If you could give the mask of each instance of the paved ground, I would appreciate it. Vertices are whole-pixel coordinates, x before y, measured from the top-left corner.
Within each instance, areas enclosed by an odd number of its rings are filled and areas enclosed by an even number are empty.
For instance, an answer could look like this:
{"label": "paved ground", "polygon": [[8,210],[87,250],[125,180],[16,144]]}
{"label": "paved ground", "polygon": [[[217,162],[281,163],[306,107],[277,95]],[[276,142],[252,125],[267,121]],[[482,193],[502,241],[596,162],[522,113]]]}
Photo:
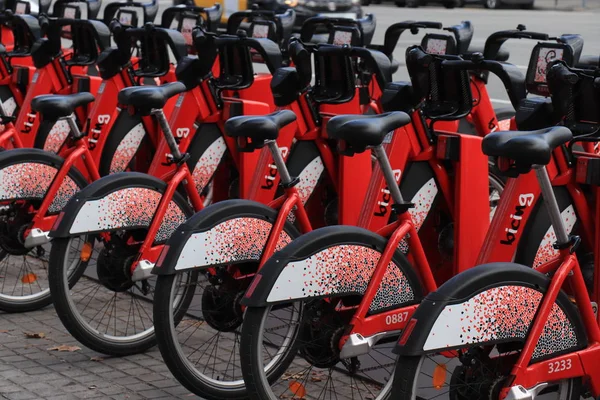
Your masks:
{"label": "paved ground", "polygon": [[[22,315],[0,314],[0,398],[11,399],[65,399],[100,398],[124,399],[165,398],[195,398],[177,383],[164,365],[157,350],[136,356],[124,358],[107,358],[84,348],[70,352],[47,350],[57,346],[77,346],[76,342],[68,335],[55,314],[54,309],[50,307],[40,311]],[[547,31],[552,34],[570,33],[581,33],[586,40],[584,54],[600,54],[600,38],[597,34],[600,0],[588,0],[588,10],[570,12],[560,11],[539,11],[555,7],[554,0],[536,0],[537,10],[530,11],[512,10],[489,10],[471,6],[465,9],[447,10],[440,8],[399,9],[391,5],[369,7],[367,11],[375,14],[379,22],[374,42],[382,43],[385,30],[391,23],[403,20],[438,20],[447,24],[457,23],[463,20],[471,20],[475,27],[475,44],[482,45],[489,34],[502,29],[514,28],[519,23],[523,23],[533,30]],[[525,68],[529,59],[529,52],[534,43],[522,41],[515,41],[509,45],[512,62]],[[489,88],[491,96],[500,104],[505,104],[507,99],[499,82],[492,80]],[[406,46],[420,42],[420,38],[407,36],[401,39],[395,55],[402,60]],[[558,0],[558,10],[582,8],[580,0]],[[43,333],[43,338],[27,338],[26,333]],[[405,71],[397,73],[396,79],[407,79]],[[167,4],[167,0],[161,0],[161,4]]]}
{"label": "paved ground", "polygon": [[[73,350],[80,345],[66,333],[52,307],[26,314],[0,314],[0,399],[20,400],[31,399],[137,399],[198,398],[179,385],[165,366],[157,349],[144,354],[123,358],[114,358],[106,357],[84,348],[70,352],[49,349],[59,346]],[[43,334],[44,338],[28,338],[26,334]]]}

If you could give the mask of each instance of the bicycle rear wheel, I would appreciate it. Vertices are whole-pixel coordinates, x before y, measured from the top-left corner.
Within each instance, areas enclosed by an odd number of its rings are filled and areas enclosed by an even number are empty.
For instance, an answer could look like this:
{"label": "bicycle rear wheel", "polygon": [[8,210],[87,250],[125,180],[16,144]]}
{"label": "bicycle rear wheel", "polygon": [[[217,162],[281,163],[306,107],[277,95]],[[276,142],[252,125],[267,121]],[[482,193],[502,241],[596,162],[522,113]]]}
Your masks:
{"label": "bicycle rear wheel", "polygon": [[338,344],[353,312],[336,312],[337,305],[350,304],[357,300],[346,296],[330,302],[324,299],[309,300],[258,308],[249,308],[246,313],[243,327],[241,353],[245,381],[253,399],[309,398],[314,399],[390,399],[392,380],[396,357],[392,352],[396,340],[381,341],[372,347],[368,353],[356,357],[340,359]]}
{"label": "bicycle rear wheel", "polygon": [[[517,358],[522,345],[507,343],[491,347],[475,347],[456,351],[460,355],[452,358],[448,352],[411,357],[399,357],[394,380],[394,392],[399,400],[428,400],[432,399],[441,400],[449,399],[456,400],[497,400],[513,365]],[[581,379],[571,379],[556,382],[552,382],[534,397],[540,400],[580,400],[581,384]]]}

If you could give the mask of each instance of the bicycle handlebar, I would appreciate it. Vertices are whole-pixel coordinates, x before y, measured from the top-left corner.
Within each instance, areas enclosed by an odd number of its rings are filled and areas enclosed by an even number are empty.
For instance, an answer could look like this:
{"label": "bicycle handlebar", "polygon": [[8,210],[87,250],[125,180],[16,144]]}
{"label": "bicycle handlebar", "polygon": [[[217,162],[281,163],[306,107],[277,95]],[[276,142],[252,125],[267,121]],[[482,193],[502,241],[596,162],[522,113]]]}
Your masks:
{"label": "bicycle handlebar", "polygon": [[441,63],[443,68],[468,71],[489,71],[500,78],[508,94],[512,105],[517,108],[521,100],[526,97],[526,88],[522,73],[514,65],[493,60],[489,60],[481,58],[473,60],[445,60]]}
{"label": "bicycle handlebar", "polygon": [[545,41],[550,39],[549,34],[538,32],[527,31],[525,26],[520,25],[514,30],[509,30],[496,32],[489,36],[485,42],[483,55],[486,60],[494,59],[496,58],[501,47],[508,39],[527,39]]}
{"label": "bicycle handlebar", "polygon": [[403,21],[392,25],[386,30],[384,39],[383,52],[390,58],[395,48],[400,37],[405,30],[410,30],[412,34],[417,34],[420,29],[443,29],[443,24],[439,22],[425,21]]}

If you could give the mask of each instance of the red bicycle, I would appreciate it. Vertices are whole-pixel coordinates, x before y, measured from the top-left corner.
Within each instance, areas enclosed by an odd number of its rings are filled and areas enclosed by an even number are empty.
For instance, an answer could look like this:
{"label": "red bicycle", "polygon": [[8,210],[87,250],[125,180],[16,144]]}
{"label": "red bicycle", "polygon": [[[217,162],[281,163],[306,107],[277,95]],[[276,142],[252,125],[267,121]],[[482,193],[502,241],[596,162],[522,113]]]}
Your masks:
{"label": "red bicycle", "polygon": [[[280,185],[283,196],[266,206],[254,202],[229,200],[209,207],[196,215],[176,231],[168,242],[154,271],[159,276],[155,301],[155,322],[161,351],[167,364],[185,386],[204,397],[215,398],[222,396],[240,397],[249,395],[241,378],[238,351],[246,352],[247,347],[240,347],[240,327],[244,327],[243,306],[239,303],[245,293],[254,293],[254,284],[250,284],[255,276],[265,276],[263,265],[275,250],[279,250],[302,232],[309,232],[315,225],[313,218],[306,220],[310,208],[300,209],[298,202],[304,204],[303,181],[292,175],[292,155],[285,170],[277,164],[282,179]],[[438,163],[428,135],[432,133],[424,122],[419,101],[411,104],[413,119],[406,114],[374,116],[345,116],[344,121],[355,120],[366,125],[379,126],[387,144],[380,146],[388,163],[386,152],[393,154],[409,144],[414,136],[415,147],[411,152],[427,167],[428,162]],[[472,185],[472,189],[462,186],[467,194],[488,198],[487,157],[476,154],[481,138],[464,134],[464,148],[460,154],[473,154],[468,165],[482,165],[473,176],[473,168],[459,167],[453,172],[462,177],[469,170],[471,180],[460,185]],[[361,200],[353,205],[358,212],[366,192],[373,193],[380,183],[380,174],[365,182],[366,168],[348,168],[333,181],[342,201],[351,196]],[[342,55],[360,57],[370,70],[385,70],[390,61],[379,52],[362,48],[319,45],[316,51],[318,58],[328,54],[332,59],[318,61],[322,71],[327,60],[338,67],[344,59]],[[193,301],[186,318],[179,325],[166,305],[179,297],[183,288],[172,282],[179,281],[178,274],[199,271],[206,275],[193,284],[203,300]],[[230,121],[233,129],[229,134],[248,136],[251,143],[278,138],[267,118],[239,119],[239,131],[235,119]],[[452,77],[457,84],[452,92],[444,93],[450,98],[460,98],[460,104],[452,110],[454,119],[467,115],[473,102],[461,88],[469,82],[467,73]],[[341,157],[337,163],[364,161],[370,164],[370,154],[364,150],[370,144],[358,140],[342,149],[353,157]],[[354,91],[354,85],[344,80],[325,80],[326,85],[321,95],[328,94],[334,99]],[[287,367],[287,361],[275,360],[266,367],[265,380],[278,379]],[[336,136],[331,128],[340,117],[331,117],[327,126],[327,141],[315,141],[325,161],[326,148]],[[484,226],[477,234],[482,242],[486,225],[481,222],[489,219],[488,205],[472,211],[474,219]],[[226,351],[208,350],[214,347],[211,341],[213,335],[228,344]],[[450,119],[449,108],[424,114],[432,118],[441,115]],[[211,367],[213,358],[229,359],[226,366]],[[358,213],[339,216],[356,225]],[[280,71],[293,77],[300,73],[302,64],[297,64],[298,70]],[[391,170],[394,185],[397,189],[400,172]],[[385,74],[373,74],[373,79],[385,83]],[[290,87],[297,79],[288,78],[290,83],[285,93],[296,93]],[[383,188],[389,197],[390,177],[385,175],[387,186]],[[223,382],[219,393],[215,375]],[[307,148],[300,139],[295,149]],[[429,80],[429,64],[422,66]],[[227,356],[232,348],[236,358],[232,360]],[[277,324],[273,319],[274,326],[287,326],[284,320]],[[436,170],[445,174],[440,161]],[[388,222],[391,214],[386,209],[385,218]],[[339,90],[347,84],[352,90]],[[268,136],[259,136],[268,130]],[[237,312],[225,313],[232,308]],[[202,320],[208,324],[197,325]],[[343,77],[348,74],[332,74]],[[423,168],[415,165],[415,171]]]}
{"label": "red bicycle", "polygon": [[[30,107],[31,102],[36,96],[46,94],[66,94],[82,91],[90,91],[95,94],[100,86],[101,78],[71,73],[71,69],[79,71],[94,63],[100,51],[109,46],[110,33],[107,27],[100,22],[60,18],[56,19],[41,17],[40,21],[29,15],[15,15],[13,19],[14,29],[21,29],[24,36],[23,46],[15,51],[30,52],[35,69],[14,126],[8,126],[0,135],[0,146],[5,148],[20,147],[34,147],[57,151],[69,132],[66,122],[62,121],[54,125],[42,124]],[[73,51],[66,55],[62,53],[61,42],[65,27],[73,28],[69,33],[69,37],[75,40]],[[85,121],[87,110],[80,109],[75,111],[79,121]],[[40,33],[43,29],[46,33],[47,38],[42,38]]]}
{"label": "red bicycle", "polygon": [[[5,205],[3,212],[4,226],[0,235],[2,282],[0,293],[0,309],[12,312],[31,311],[47,305],[51,302],[47,281],[47,254],[50,248],[48,234],[59,212],[74,193],[102,176],[127,170],[146,172],[156,148],[163,152],[158,135],[158,122],[150,117],[148,128],[132,129],[128,121],[118,109],[117,93],[123,88],[135,86],[135,78],[170,76],[170,63],[161,61],[168,60],[170,49],[182,62],[177,75],[193,88],[197,78],[191,76],[196,73],[205,74],[211,70],[201,72],[191,63],[186,63],[185,48],[173,44],[183,41],[181,33],[156,27],[126,28],[113,21],[113,30],[118,47],[105,50],[99,57],[98,65],[103,82],[97,98],[86,92],[69,95],[50,95],[35,97],[31,107],[42,116],[42,124],[54,125],[58,121],[68,124],[71,134],[59,147],[57,154],[39,149],[12,149],[0,154],[0,175],[5,177],[0,183],[0,199]],[[163,55],[159,60],[142,56],[138,60],[138,68],[133,68],[130,59],[132,40],[142,43],[148,54]],[[85,133],[80,133],[73,111],[85,105],[94,102]],[[39,178],[31,181],[32,174]]]}
{"label": "red bicycle", "polygon": [[[436,145],[419,153],[410,140],[392,143],[386,154],[380,141],[385,128],[367,124],[361,127],[359,120],[347,118],[343,120],[332,119],[330,136],[344,140],[341,147],[348,154],[363,151],[365,146],[374,146],[380,165],[380,173],[387,185],[380,193],[370,190],[372,194],[389,195],[384,208],[396,211],[397,220],[390,223],[389,214],[375,226],[373,221],[379,210],[371,204],[360,226],[369,230],[351,227],[334,227],[316,230],[293,241],[272,257],[257,274],[246,292],[243,305],[248,306],[242,327],[241,348],[242,371],[250,393],[258,399],[275,399],[282,396],[327,398],[331,396],[391,398],[394,357],[390,353],[391,345],[406,326],[423,295],[436,290],[438,284],[475,265],[488,228],[485,212],[489,212],[484,191],[486,157],[479,149],[481,143],[478,137],[443,132],[436,135]],[[407,63],[415,92],[424,91],[429,101],[423,110],[450,116],[450,111],[456,110],[446,99],[459,97],[468,85],[467,68],[455,68],[465,63],[472,66],[472,62],[448,56],[441,58],[424,53],[420,48],[410,48],[407,55]],[[434,170],[431,178],[415,185],[421,189],[414,196],[404,189],[415,182],[415,178],[404,176],[398,191],[395,176],[426,172],[426,166]],[[482,70],[489,70],[510,83],[502,63],[482,60],[477,66]],[[189,255],[183,250],[176,265],[189,266]],[[446,77],[440,82],[434,81],[429,74],[436,65],[435,73]],[[406,154],[400,168],[393,165],[403,158],[393,159],[404,148]],[[463,115],[467,113],[471,98],[461,99]],[[451,179],[448,174],[448,165],[453,165]],[[278,365],[277,376],[270,368]],[[562,44],[567,57],[569,46]]]}
{"label": "red bicycle", "polygon": [[[553,95],[563,94],[556,101],[566,103],[570,119],[581,136],[574,136],[567,127],[558,127],[532,132],[512,132],[507,135],[493,134],[484,138],[483,151],[499,159],[505,172],[519,180],[533,169],[538,182],[545,211],[553,229],[558,255],[534,269],[510,262],[498,262],[481,265],[457,276],[424,299],[405,329],[397,349],[400,355],[396,369],[395,390],[399,399],[432,398],[451,398],[457,391],[472,399],[491,398],[495,399],[544,398],[576,399],[600,395],[599,380],[595,359],[600,332],[592,301],[598,301],[596,292],[590,298],[580,263],[576,254],[582,242],[578,236],[570,236],[559,202],[549,166],[554,159],[564,157],[564,146],[568,141],[591,140],[597,130],[599,119],[598,90],[594,83],[598,76],[597,71],[570,69],[560,62],[549,69],[548,82]],[[599,158],[588,155],[583,165]],[[533,197],[523,196],[525,208]],[[583,168],[578,173],[591,178]]]}
{"label": "red bicycle", "polygon": [[[73,196],[58,216],[53,216],[55,223],[50,235],[53,239],[49,267],[49,283],[54,305],[65,326],[82,344],[101,352],[117,355],[137,353],[154,345],[155,341],[149,302],[153,298],[154,282],[150,272],[166,240],[175,228],[196,210],[202,210],[204,203],[245,190],[243,186],[255,171],[256,154],[227,151],[235,146],[235,140],[223,137],[221,130],[225,120],[233,114],[246,112],[266,114],[270,106],[260,102],[218,96],[217,89],[222,88],[233,91],[249,87],[253,78],[250,48],[256,50],[271,69],[281,65],[281,54],[277,45],[269,40],[225,35],[217,37],[197,29],[195,43],[203,57],[183,60],[177,67],[178,82],[156,87],[127,88],[119,93],[119,102],[130,110],[156,119],[166,140],[158,147],[148,174],[129,172],[113,174],[95,181]],[[170,98],[176,100],[175,108],[168,121],[162,109]],[[105,307],[107,303],[119,305],[116,310],[98,314],[96,309]],[[214,79],[210,72],[219,54],[220,74]],[[74,246],[88,255],[82,261],[79,254],[73,253]],[[71,271],[82,271],[73,284]],[[185,309],[187,299],[176,306]],[[234,165],[230,170],[219,165]],[[74,254],[78,261],[72,264]]]}

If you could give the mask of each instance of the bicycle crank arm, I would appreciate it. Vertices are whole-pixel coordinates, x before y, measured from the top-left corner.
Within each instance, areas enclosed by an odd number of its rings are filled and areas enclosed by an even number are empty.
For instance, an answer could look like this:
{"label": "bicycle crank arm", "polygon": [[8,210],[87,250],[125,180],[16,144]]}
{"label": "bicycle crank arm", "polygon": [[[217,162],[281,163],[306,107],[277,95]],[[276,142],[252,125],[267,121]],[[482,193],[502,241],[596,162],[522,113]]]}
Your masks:
{"label": "bicycle crank arm", "polygon": [[147,260],[141,260],[137,265],[134,270],[132,274],[132,281],[140,281],[148,279],[152,276],[151,272],[155,264]]}
{"label": "bicycle crank arm", "polygon": [[385,337],[390,336],[399,335],[401,331],[397,329],[396,331],[382,332],[369,337],[365,337],[357,333],[351,334],[340,351],[340,358],[343,359],[360,356],[369,353],[372,347]]}
{"label": "bicycle crank arm", "polygon": [[24,248],[34,248],[48,243],[52,240],[49,236],[49,232],[43,231],[38,228],[36,228],[31,230],[27,236],[24,241]]}
{"label": "bicycle crank arm", "polygon": [[548,383],[542,383],[529,390],[520,385],[511,387],[505,400],[532,400],[536,399],[539,394],[548,386]]}

